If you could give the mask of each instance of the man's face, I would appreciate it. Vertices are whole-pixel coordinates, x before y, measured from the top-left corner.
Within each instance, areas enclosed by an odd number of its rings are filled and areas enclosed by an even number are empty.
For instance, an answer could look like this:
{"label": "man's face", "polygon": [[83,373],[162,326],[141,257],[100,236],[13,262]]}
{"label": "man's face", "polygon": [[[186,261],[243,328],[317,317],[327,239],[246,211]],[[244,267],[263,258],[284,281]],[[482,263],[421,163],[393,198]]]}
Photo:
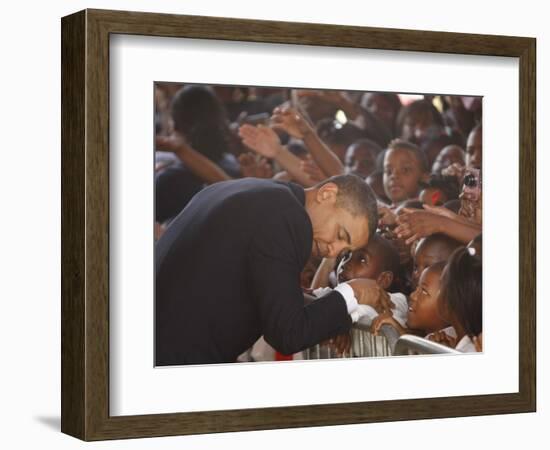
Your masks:
{"label": "man's face", "polygon": [[354,216],[346,209],[336,205],[338,192],[338,187],[332,183],[327,183],[317,190],[314,204],[308,212],[313,226],[313,240],[312,255],[320,257],[336,257],[344,252],[357,249],[368,244],[368,219],[364,216]]}

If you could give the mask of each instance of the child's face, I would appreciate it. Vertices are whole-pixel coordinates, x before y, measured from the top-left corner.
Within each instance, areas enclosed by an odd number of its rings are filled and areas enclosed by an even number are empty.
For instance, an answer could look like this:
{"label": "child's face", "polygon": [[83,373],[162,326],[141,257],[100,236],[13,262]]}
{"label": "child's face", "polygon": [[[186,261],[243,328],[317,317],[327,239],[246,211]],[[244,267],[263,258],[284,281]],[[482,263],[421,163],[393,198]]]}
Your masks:
{"label": "child's face", "polygon": [[436,158],[432,166],[432,173],[440,173],[445,168],[455,163],[460,164],[462,167],[465,163],[464,152],[459,146],[454,145],[450,145],[442,149],[438,156]]}
{"label": "child's face", "polygon": [[338,268],[338,281],[341,283],[357,278],[364,278],[376,280],[382,271],[382,259],[376,251],[373,251],[372,247],[366,246],[352,252],[351,257]]}
{"label": "child's face", "polygon": [[395,204],[417,196],[419,188],[419,183],[423,175],[418,161],[412,151],[402,148],[394,148],[388,150],[385,155],[384,162],[384,178],[383,176],[384,189],[388,198]]}
{"label": "child's face", "polygon": [[420,277],[424,270],[431,265],[441,261],[445,261],[448,257],[448,252],[443,249],[437,242],[427,242],[423,239],[417,246],[414,257],[414,263],[412,275],[413,288],[418,285]]}
{"label": "child's face", "polygon": [[440,316],[438,304],[438,300],[440,287],[440,275],[439,271],[426,268],[421,274],[418,285],[410,297],[407,324],[408,328],[430,332],[436,331],[443,328],[447,325],[444,319]]}
{"label": "child's face", "polygon": [[481,169],[482,165],[482,132],[481,128],[475,128],[468,136],[466,152],[466,166],[474,168]]}
{"label": "child's face", "polygon": [[402,131],[402,138],[407,141],[419,144],[431,134],[433,133],[434,121],[430,112],[426,111],[413,114],[409,114],[404,121]]}
{"label": "child's face", "polygon": [[392,106],[385,96],[377,93],[371,93],[364,96],[363,103],[364,107],[373,115],[378,118],[387,125],[390,129],[393,127],[394,117],[394,111]]}
{"label": "child's face", "polygon": [[370,175],[374,170],[376,166],[376,152],[368,146],[363,144],[353,144],[347,148],[345,159],[345,165],[346,173],[352,173],[364,178]]}

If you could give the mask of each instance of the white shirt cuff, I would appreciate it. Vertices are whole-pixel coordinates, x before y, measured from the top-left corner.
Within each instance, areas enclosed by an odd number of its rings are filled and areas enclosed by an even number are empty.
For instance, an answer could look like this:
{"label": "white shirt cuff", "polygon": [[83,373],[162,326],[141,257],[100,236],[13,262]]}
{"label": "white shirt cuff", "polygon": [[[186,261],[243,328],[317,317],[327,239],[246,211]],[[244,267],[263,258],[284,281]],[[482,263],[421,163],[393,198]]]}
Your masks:
{"label": "white shirt cuff", "polygon": [[346,302],[348,314],[350,314],[357,309],[358,305],[357,299],[355,297],[353,289],[349,284],[345,283],[341,283],[334,288],[334,290],[339,292],[344,298]]}

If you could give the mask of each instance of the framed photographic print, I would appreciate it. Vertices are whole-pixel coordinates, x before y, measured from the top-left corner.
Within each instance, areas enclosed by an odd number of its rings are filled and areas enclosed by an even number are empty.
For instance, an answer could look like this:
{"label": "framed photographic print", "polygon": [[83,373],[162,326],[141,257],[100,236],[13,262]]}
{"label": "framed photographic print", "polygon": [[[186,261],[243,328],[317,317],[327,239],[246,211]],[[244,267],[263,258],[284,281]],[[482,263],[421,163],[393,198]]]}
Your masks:
{"label": "framed photographic print", "polygon": [[62,431],[85,440],[113,439],[479,415],[535,411],[536,401],[535,278],[535,39],[527,38],[97,10],[87,10],[62,18]]}

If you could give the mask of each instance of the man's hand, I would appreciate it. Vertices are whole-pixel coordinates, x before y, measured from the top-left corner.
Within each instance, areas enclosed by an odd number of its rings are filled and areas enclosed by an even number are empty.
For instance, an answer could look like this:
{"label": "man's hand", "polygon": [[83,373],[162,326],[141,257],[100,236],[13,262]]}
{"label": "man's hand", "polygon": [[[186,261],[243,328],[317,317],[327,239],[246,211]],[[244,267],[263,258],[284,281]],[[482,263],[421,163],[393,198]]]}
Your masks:
{"label": "man's hand", "polygon": [[274,110],[271,118],[272,128],[282,130],[289,134],[289,135],[298,139],[303,139],[308,134],[313,131],[312,127],[307,122],[304,117],[293,108],[288,107],[284,108],[279,107]]}
{"label": "man's hand", "polygon": [[368,305],[372,307],[380,314],[384,312],[391,311],[395,306],[391,300],[389,294],[377,284],[375,280],[357,278],[347,282],[352,287],[356,299],[359,304]]}
{"label": "man's hand", "polygon": [[278,136],[274,130],[263,125],[253,126],[248,124],[244,124],[239,129],[239,135],[245,145],[255,152],[267,158],[275,158],[279,153],[283,149]]}

